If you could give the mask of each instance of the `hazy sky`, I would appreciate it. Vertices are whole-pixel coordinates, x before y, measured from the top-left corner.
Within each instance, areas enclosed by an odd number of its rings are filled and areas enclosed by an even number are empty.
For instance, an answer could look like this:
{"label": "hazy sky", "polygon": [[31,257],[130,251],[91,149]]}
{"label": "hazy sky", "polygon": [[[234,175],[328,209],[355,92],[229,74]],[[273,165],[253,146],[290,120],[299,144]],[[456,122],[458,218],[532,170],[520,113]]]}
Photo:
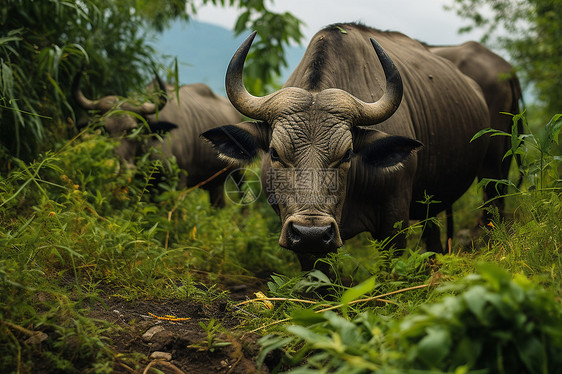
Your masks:
{"label": "hazy sky", "polygon": [[[409,36],[431,44],[458,44],[471,39],[479,40],[481,32],[459,35],[457,30],[468,23],[457,16],[454,11],[444,11],[444,5],[450,4],[455,0],[277,0],[272,4],[268,3],[269,9],[278,12],[290,12],[305,22],[305,40],[303,44],[306,45],[312,36],[324,26],[338,22],[344,22],[359,21],[369,26],[384,30],[399,31]],[[209,6],[200,6],[196,18],[201,21],[212,23],[231,29],[237,17],[237,10],[232,8],[224,8]]]}

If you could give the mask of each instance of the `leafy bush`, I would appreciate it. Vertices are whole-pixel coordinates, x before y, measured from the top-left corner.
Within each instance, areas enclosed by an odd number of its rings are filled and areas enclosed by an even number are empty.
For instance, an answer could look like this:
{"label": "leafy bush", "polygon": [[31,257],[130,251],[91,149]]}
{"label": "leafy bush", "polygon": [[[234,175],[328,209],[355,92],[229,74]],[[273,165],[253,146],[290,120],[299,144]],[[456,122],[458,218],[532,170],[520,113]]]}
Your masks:
{"label": "leafy bush", "polygon": [[562,361],[562,311],[552,295],[533,284],[522,276],[516,276],[513,281],[510,274],[492,266],[481,263],[479,276],[468,277],[454,289],[460,295],[446,297],[440,303],[422,308],[424,312],[407,317],[400,325],[398,333],[404,344],[406,356],[413,367],[450,371],[462,366],[469,370],[487,369],[493,372],[504,373],[522,372],[527,373],[550,373],[559,372]]}
{"label": "leafy bush", "polygon": [[320,314],[308,310],[294,311],[291,320],[297,324],[286,327],[292,337],[268,335],[261,340],[264,348],[261,357],[262,361],[268,352],[285,346],[285,365],[301,365],[306,358],[304,366],[289,372],[294,373],[324,373],[328,372],[347,373],[472,373],[481,372],[504,373],[554,373],[562,371],[562,310],[553,296],[520,275],[512,279],[510,274],[492,265],[480,264],[478,275],[471,275],[458,282],[441,287],[441,291],[453,292],[437,303],[425,305],[401,320],[394,320],[368,309],[349,320],[330,311]]}

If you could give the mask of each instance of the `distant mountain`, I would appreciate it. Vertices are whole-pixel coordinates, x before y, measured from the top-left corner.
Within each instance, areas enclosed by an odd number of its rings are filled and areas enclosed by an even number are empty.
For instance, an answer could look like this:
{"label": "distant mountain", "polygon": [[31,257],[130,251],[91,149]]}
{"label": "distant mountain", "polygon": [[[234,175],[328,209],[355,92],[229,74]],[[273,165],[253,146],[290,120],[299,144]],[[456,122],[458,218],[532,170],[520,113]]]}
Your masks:
{"label": "distant mountain", "polygon": [[[234,32],[222,27],[192,20],[188,23],[177,21],[171,24],[171,27],[156,37],[152,44],[159,53],[177,58],[180,84],[203,82],[210,86],[218,94],[225,95],[224,82],[226,69],[233,54],[243,41],[247,35],[234,36]],[[282,72],[282,81],[284,82],[297,65],[304,53],[305,47],[292,47],[287,50],[286,57],[289,67]]]}

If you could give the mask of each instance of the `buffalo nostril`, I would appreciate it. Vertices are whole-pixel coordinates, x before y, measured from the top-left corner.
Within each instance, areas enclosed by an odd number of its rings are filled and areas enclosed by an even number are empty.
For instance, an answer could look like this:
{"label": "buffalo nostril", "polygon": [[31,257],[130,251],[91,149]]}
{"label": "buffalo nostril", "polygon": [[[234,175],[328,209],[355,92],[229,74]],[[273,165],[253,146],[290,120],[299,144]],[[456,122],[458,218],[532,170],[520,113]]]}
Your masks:
{"label": "buffalo nostril", "polygon": [[301,238],[301,232],[295,226],[292,222],[289,225],[288,231],[288,235],[289,241],[293,244],[300,242]]}
{"label": "buffalo nostril", "polygon": [[333,241],[335,237],[335,233],[332,225],[328,226],[327,226],[326,230],[323,234],[322,239],[325,244],[329,244]]}

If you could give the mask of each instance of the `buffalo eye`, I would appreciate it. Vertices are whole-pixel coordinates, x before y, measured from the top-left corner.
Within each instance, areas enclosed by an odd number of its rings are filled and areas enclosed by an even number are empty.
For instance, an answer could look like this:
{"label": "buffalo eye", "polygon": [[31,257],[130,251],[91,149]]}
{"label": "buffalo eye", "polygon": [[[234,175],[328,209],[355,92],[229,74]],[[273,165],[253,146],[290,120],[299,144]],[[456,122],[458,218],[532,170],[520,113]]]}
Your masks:
{"label": "buffalo eye", "polygon": [[341,163],[345,163],[350,162],[352,157],[353,157],[354,153],[352,149],[351,148],[347,150],[345,154],[341,160]]}
{"label": "buffalo eye", "polygon": [[277,152],[274,148],[270,148],[270,156],[272,161],[276,161],[281,162],[281,160]]}

